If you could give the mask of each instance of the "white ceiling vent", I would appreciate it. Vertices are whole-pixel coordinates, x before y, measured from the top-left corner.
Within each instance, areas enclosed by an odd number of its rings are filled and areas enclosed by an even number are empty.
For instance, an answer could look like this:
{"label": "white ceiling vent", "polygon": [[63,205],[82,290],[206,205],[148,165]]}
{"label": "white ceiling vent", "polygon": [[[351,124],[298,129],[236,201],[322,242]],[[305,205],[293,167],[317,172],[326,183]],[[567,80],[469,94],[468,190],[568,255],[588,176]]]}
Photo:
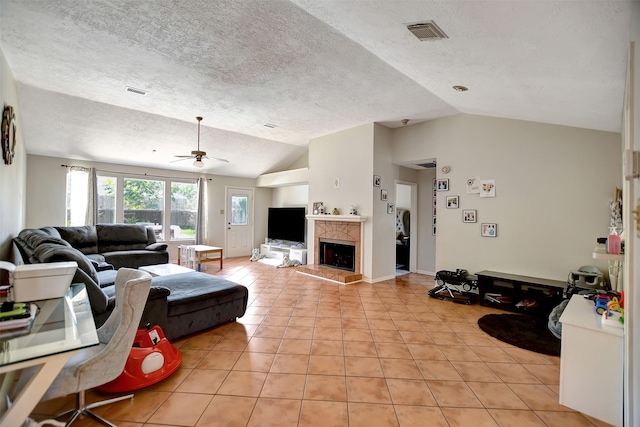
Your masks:
{"label": "white ceiling vent", "polygon": [[148,92],[144,90],[135,88],[128,86],[126,86],[125,89],[126,91],[141,95],[146,96]]}
{"label": "white ceiling vent", "polygon": [[439,40],[448,38],[448,36],[436,25],[434,21],[426,21],[417,23],[407,24],[407,29],[422,41],[433,40]]}

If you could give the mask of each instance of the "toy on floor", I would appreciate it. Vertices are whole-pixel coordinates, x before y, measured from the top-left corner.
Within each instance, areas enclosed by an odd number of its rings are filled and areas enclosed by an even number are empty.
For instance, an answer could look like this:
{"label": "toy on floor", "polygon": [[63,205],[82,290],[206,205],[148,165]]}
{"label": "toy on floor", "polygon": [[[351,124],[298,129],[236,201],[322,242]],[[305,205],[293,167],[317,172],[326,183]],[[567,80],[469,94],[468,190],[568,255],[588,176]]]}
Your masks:
{"label": "toy on floor", "polygon": [[461,269],[457,269],[453,271],[442,270],[437,272],[435,278],[437,286],[428,291],[429,296],[439,299],[466,304],[470,304],[477,299],[477,294],[471,291],[477,289],[477,276],[469,274],[467,270]]}
{"label": "toy on floor", "polygon": [[295,267],[301,265],[300,261],[296,260],[291,260],[289,256],[289,254],[284,254],[282,263],[276,267],[280,268],[285,267]]}
{"label": "toy on floor", "polygon": [[250,261],[257,261],[261,259],[266,258],[266,255],[260,253],[260,251],[258,248],[254,248],[253,250],[252,248],[252,257],[251,255]]}
{"label": "toy on floor", "polygon": [[179,350],[169,342],[159,326],[144,328],[137,331],[131,351],[121,375],[114,380],[97,388],[98,390],[106,392],[120,392],[136,390],[156,383],[166,378],[176,371],[181,364],[182,356]]}

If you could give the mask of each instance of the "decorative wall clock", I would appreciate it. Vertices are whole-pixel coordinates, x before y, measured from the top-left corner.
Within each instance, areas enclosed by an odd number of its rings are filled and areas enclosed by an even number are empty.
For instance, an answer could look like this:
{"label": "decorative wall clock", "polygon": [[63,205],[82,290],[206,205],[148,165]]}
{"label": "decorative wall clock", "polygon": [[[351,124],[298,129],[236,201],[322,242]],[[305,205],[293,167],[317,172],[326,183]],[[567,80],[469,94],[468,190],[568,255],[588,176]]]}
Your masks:
{"label": "decorative wall clock", "polygon": [[6,106],[3,112],[1,128],[2,136],[2,148],[4,163],[8,165],[12,164],[13,159],[15,155],[16,137],[15,115],[12,106]]}

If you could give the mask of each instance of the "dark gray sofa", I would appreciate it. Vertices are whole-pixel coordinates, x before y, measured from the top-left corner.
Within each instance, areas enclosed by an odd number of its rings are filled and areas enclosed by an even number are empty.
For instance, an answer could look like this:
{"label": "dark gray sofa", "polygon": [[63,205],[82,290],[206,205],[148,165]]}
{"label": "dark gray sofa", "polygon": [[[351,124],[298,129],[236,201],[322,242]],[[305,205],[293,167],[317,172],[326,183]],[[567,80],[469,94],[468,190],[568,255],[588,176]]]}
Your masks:
{"label": "dark gray sofa", "polygon": [[22,258],[25,263],[44,262],[33,257],[36,248],[42,243],[51,243],[66,244],[78,250],[87,257],[97,266],[101,263],[111,264],[116,270],[122,267],[137,268],[141,266],[168,263],[169,257],[166,244],[156,242],[154,230],[143,225],[131,224],[99,224],[95,226],[63,227],[45,227],[38,229],[23,229],[14,240]]}
{"label": "dark gray sofa", "polygon": [[[72,282],[85,284],[95,321],[98,328],[108,318],[115,305],[115,288],[114,283],[117,270],[107,260],[121,267],[133,267],[168,262],[168,257],[143,256],[154,249],[127,249],[119,233],[96,233],[98,238],[103,237],[108,244],[97,245],[98,249],[109,249],[102,253],[95,254],[94,236],[88,227],[46,227],[42,229],[29,229],[21,231],[13,241],[24,263],[40,263],[64,261],[76,261],[79,265]],[[244,315],[248,299],[248,288],[224,279],[197,272],[179,274],[153,278],[146,307],[139,326],[159,325],[170,340],[194,333],[235,319]],[[77,247],[73,247],[66,238],[70,239]],[[164,247],[157,250],[166,253]],[[54,232],[60,229],[66,229],[59,233]],[[127,265],[130,255],[132,262]],[[64,231],[72,231],[70,236]]]}

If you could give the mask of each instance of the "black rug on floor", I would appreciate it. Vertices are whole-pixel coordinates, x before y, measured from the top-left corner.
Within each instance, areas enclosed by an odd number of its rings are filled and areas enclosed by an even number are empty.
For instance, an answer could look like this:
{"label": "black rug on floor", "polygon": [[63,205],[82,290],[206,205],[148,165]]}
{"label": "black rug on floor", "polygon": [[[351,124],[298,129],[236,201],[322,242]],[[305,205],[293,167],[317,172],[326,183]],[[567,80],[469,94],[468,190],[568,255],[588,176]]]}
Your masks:
{"label": "black rug on floor", "polygon": [[485,332],[499,340],[521,348],[540,353],[555,356],[560,356],[561,340],[556,338],[549,330],[547,326],[548,319],[545,317],[537,317],[528,315],[510,314],[488,314],[478,320],[479,327]]}

